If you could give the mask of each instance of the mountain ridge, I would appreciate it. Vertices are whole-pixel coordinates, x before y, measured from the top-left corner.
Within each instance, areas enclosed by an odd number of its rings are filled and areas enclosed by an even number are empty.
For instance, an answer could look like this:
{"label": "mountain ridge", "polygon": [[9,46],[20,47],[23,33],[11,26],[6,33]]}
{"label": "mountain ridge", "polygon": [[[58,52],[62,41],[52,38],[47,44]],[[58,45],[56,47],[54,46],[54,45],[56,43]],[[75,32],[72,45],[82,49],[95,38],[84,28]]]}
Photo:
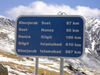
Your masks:
{"label": "mountain ridge", "polygon": [[15,21],[11,19],[5,17],[1,15],[0,16],[0,24],[5,25],[11,26],[15,26]]}

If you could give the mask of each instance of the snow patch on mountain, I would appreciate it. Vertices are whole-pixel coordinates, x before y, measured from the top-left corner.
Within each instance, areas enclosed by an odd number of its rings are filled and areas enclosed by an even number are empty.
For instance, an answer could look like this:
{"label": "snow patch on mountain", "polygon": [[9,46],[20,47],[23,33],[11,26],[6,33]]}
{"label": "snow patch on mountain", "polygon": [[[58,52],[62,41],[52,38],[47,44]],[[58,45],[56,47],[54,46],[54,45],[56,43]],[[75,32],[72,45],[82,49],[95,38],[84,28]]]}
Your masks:
{"label": "snow patch on mountain", "polygon": [[0,18],[7,18],[4,16],[0,15]]}
{"label": "snow patch on mountain", "polygon": [[9,52],[14,54],[14,45],[15,37],[14,39],[15,31],[15,27],[14,29],[15,23],[15,21],[5,17],[0,16],[0,49],[2,49]]}

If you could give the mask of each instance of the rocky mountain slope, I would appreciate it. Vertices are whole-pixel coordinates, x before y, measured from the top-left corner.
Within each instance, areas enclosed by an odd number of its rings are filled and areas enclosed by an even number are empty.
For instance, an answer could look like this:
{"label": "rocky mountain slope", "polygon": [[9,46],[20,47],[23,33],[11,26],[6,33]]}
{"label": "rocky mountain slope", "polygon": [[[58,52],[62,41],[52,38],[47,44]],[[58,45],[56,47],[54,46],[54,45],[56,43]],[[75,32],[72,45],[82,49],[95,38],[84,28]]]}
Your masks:
{"label": "rocky mountain slope", "polygon": [[[97,70],[100,70],[100,20],[93,18],[85,18],[86,22],[85,27],[85,53],[83,57],[79,59],[65,59],[64,68],[64,75],[68,74],[69,75],[78,75],[76,74],[81,75],[79,74],[88,75],[97,74],[99,75],[100,73],[100,71]],[[0,63],[1,63],[8,68],[9,75],[17,75],[21,74],[22,75],[26,75],[27,72],[27,75],[31,75],[31,74],[33,75],[34,73],[32,69],[34,69],[34,58],[25,58],[16,56],[14,51],[14,47],[15,37],[14,39],[15,31],[15,21],[10,19],[3,16],[0,16]],[[39,66],[39,74],[43,73],[43,74],[50,75],[54,75],[54,74],[58,75],[59,73],[59,59],[51,58],[40,58],[39,61],[40,61]],[[48,74],[47,73],[48,71]],[[51,73],[53,74],[50,74]]]}
{"label": "rocky mountain slope", "polygon": [[15,26],[15,21],[13,20],[0,15],[0,24],[3,25],[11,26]]}

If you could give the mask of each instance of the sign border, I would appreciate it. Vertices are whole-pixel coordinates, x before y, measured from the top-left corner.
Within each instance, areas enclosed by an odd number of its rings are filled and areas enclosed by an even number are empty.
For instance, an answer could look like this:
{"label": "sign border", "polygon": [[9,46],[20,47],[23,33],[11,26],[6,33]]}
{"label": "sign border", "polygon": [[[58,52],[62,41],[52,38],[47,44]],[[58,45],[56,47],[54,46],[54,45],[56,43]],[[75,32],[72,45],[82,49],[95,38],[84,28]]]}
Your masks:
{"label": "sign border", "polygon": [[[20,57],[32,57],[37,58],[35,57],[42,58],[66,58],[77,59],[82,58],[85,53],[85,22],[86,24],[84,17],[80,15],[20,15],[16,18],[15,23],[15,37],[14,50],[15,54]],[[77,57],[67,57],[53,56],[39,56],[25,55],[21,55],[17,54],[16,49],[16,38],[17,34],[16,36],[17,32],[17,20],[21,17],[80,17],[83,21],[83,28],[84,26],[83,31],[84,29],[83,34],[83,52],[81,56]]]}

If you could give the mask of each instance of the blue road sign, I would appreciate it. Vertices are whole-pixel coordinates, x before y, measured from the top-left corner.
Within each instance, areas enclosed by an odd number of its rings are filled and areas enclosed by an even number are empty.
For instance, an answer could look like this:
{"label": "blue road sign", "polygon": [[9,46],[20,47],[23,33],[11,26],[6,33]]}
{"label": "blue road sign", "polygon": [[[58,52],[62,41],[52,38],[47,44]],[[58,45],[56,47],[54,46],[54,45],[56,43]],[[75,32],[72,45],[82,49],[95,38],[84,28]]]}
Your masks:
{"label": "blue road sign", "polygon": [[18,55],[25,56],[34,56],[38,57],[42,56],[49,57],[62,57],[60,58],[69,57],[79,57],[83,55],[84,51],[85,42],[84,33],[84,21],[83,17],[79,16],[58,16],[60,15],[54,16],[28,16],[22,15],[16,19],[16,34],[15,38],[16,38],[15,46],[15,50]]}

